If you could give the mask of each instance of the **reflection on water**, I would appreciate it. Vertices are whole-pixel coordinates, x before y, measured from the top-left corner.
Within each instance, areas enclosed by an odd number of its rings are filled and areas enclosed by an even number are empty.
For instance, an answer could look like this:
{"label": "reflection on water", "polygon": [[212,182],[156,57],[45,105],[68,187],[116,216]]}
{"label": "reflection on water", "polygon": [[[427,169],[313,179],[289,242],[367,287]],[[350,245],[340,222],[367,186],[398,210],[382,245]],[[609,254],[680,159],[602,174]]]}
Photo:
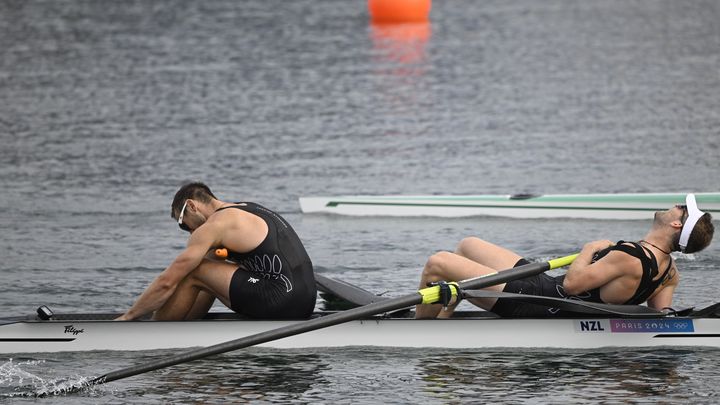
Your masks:
{"label": "reflection on water", "polygon": [[[592,400],[602,397],[607,400],[633,398],[639,401],[661,398],[689,382],[691,378],[687,368],[695,369],[706,353],[717,360],[718,354],[713,351],[679,350],[661,349],[652,350],[617,350],[598,352],[576,351],[538,351],[523,350],[482,353],[467,352],[435,355],[419,362],[423,381],[427,383],[424,389],[429,395],[445,400],[466,399],[480,394],[500,397],[504,393],[512,392],[512,398],[519,401],[546,398],[554,402]],[[458,391],[457,386],[466,388]]]}
{"label": "reflection on water", "polygon": [[426,59],[426,46],[431,34],[431,25],[428,23],[405,23],[403,24],[371,24],[371,36],[375,50],[380,57],[380,62],[393,62],[403,64],[410,64],[422,62]]}
{"label": "reflection on water", "polygon": [[[283,351],[252,348],[171,367],[116,381],[105,385],[95,386],[73,395],[60,395],[54,399],[62,401],[88,400],[99,397],[110,397],[121,398],[125,401],[141,398],[146,402],[166,403],[168,398],[202,398],[206,400],[275,401],[301,398],[323,384],[323,374],[328,368],[327,362],[320,353],[305,353],[294,350]],[[33,360],[26,358],[4,359],[0,367],[0,398],[8,398],[40,391],[47,392],[62,392],[62,388],[87,380],[89,376],[101,375],[134,364],[148,364],[176,353],[175,351],[158,351],[154,352],[88,352],[79,358],[77,353],[65,353],[44,355],[49,360]],[[75,368],[87,375],[79,376],[71,371]],[[84,371],[87,364],[93,365],[94,371]]]}
{"label": "reflection on water", "polygon": [[[432,112],[424,110],[430,107],[423,91],[417,90],[426,86],[425,74],[431,67],[426,52],[426,48],[431,36],[431,24],[425,23],[370,24],[369,31],[373,46],[372,61],[372,70],[374,78],[378,82],[377,95],[382,97],[382,101],[376,101],[402,111],[413,111],[417,116],[413,120],[418,120]],[[396,136],[385,137],[383,154],[395,154],[403,152],[394,148],[390,140]],[[396,135],[413,138],[413,135],[399,129],[401,125],[393,125],[393,132],[398,131]],[[393,116],[390,120],[395,121],[399,117]]]}
{"label": "reflection on water", "polygon": [[[321,355],[313,353],[305,354],[298,351],[278,351],[255,349],[251,353],[244,351],[228,354],[165,369],[144,378],[153,380],[150,386],[144,384],[118,395],[131,397],[148,395],[159,398],[177,397],[184,398],[200,397],[205,398],[224,398],[243,401],[276,401],[280,399],[289,400],[301,398],[309,391],[323,383],[322,373],[329,367]],[[115,387],[126,383],[114,383]]]}
{"label": "reflection on water", "polygon": [[[349,348],[283,350],[252,348],[168,368],[121,380],[74,395],[53,398],[56,403],[93,403],[98,400],[143,403],[189,402],[316,402],[377,403],[379,397],[390,403],[417,403],[421,401],[439,401],[443,403],[536,403],[622,402],[631,398],[636,402],[654,403],[658,401],[692,399],[694,403],[713,403],[720,393],[715,383],[715,366],[720,359],[720,352],[711,349],[671,350],[660,348],[653,350],[611,349],[599,351],[523,350],[473,350],[366,348]],[[79,355],[70,353],[47,356],[51,360],[40,362],[17,358],[0,378],[0,396],[18,393],[18,386],[36,385],[38,377],[46,382],[60,375],[67,375],[71,366],[84,375],[96,375],[133,364],[151,362],[169,355],[172,351],[153,352],[96,352]]]}

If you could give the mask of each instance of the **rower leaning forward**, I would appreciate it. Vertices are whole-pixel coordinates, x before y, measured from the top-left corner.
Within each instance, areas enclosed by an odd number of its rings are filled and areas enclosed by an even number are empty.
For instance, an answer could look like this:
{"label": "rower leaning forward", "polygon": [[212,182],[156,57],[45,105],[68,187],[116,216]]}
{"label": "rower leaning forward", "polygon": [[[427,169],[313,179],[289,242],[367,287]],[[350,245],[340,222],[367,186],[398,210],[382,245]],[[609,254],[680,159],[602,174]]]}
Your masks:
{"label": "rower leaning forward", "polygon": [[[689,254],[700,251],[710,244],[714,231],[711,215],[698,209],[694,194],[687,194],[685,205],[677,205],[665,211],[656,212],[650,229],[643,239],[635,242],[600,240],[587,243],[564,275],[553,277],[545,273],[487,288],[500,292],[540,296],[609,304],[638,305],[647,302],[649,307],[659,310],[667,310],[672,304],[673,294],[679,283],[680,276],[670,252],[677,251]],[[514,252],[475,237],[469,237],[462,240],[454,253],[440,252],[430,257],[423,270],[420,283],[421,289],[434,282],[449,281],[461,281],[529,263],[526,259]],[[556,317],[568,315],[561,310],[502,297],[468,298],[475,305],[505,317]],[[418,305],[416,309],[416,318],[451,317],[456,303],[443,308],[440,304]]]}
{"label": "rower leaning forward", "polygon": [[[291,226],[277,213],[260,205],[250,202],[231,203],[218,200],[206,184],[196,182],[184,185],[177,191],[171,206],[171,217],[177,220],[180,228],[190,233],[186,247],[165,270],[156,277],[128,311],[116,319],[121,320],[136,319],[152,313],[155,320],[177,320],[202,318],[209,310],[216,298],[233,311],[255,318],[272,319],[298,319],[310,317],[314,309],[317,294],[311,261],[301,241]],[[216,248],[227,248],[229,261],[219,260],[212,254]]]}

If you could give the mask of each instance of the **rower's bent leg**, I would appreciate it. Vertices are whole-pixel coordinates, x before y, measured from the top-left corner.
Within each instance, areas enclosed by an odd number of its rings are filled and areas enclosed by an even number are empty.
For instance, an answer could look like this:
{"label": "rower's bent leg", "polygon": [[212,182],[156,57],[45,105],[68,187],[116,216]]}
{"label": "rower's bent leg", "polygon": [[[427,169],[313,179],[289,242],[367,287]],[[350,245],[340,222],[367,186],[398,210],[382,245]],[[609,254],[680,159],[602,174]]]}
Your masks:
{"label": "rower's bent leg", "polygon": [[[446,252],[439,252],[429,258],[423,270],[419,288],[426,288],[428,283],[440,281],[460,281],[471,278],[485,275],[495,273],[495,269],[454,253]],[[454,305],[448,307],[448,310],[443,310],[440,304],[416,305],[416,318],[450,317],[454,309]],[[470,302],[485,309],[491,309],[497,299],[474,299]],[[504,284],[487,288],[498,291],[502,291]]]}
{"label": "rower's bent leg", "polygon": [[205,291],[201,290],[198,294],[194,304],[186,316],[186,319],[199,319],[203,317],[207,314],[217,298],[214,295]]}
{"label": "rower's bent leg", "polygon": [[229,292],[229,287],[232,276],[237,269],[237,265],[223,262],[204,260],[201,264],[187,276],[176,288],[173,294],[160,309],[156,311],[153,318],[159,320],[172,320],[195,319],[203,316],[211,306],[216,297],[227,306],[230,307]]}
{"label": "rower's bent leg", "polygon": [[458,245],[455,253],[478,263],[497,270],[504,270],[512,268],[522,257],[514,252],[505,248],[475,237],[466,237]]}

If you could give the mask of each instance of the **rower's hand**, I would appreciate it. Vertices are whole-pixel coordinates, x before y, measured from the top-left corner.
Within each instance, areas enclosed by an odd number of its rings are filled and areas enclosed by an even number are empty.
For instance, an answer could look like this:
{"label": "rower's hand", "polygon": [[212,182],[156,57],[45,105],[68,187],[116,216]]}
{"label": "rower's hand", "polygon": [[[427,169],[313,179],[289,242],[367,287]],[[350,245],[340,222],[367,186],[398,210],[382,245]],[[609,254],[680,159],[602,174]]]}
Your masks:
{"label": "rower's hand", "polygon": [[126,321],[131,319],[126,315],[128,314],[122,314],[122,315],[114,319],[114,321]]}
{"label": "rower's hand", "polygon": [[588,252],[594,255],[596,253],[614,245],[614,242],[607,240],[596,240],[598,241],[589,242],[584,245],[583,250]]}

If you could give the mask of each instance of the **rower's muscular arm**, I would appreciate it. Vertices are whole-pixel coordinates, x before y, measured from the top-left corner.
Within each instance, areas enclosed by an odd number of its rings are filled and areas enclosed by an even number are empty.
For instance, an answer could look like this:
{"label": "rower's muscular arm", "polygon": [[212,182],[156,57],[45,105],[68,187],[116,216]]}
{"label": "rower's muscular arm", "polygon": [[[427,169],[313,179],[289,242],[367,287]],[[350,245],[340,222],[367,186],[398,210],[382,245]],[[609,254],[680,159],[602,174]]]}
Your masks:
{"label": "rower's muscular arm", "polygon": [[188,242],[186,249],[177,256],[170,266],[157,276],[128,311],[115,320],[130,320],[139,318],[160,308],[170,298],[181,281],[201,263],[210,248],[216,245],[218,231],[213,224],[205,224],[192,233]]}
{"label": "rower's muscular arm", "polygon": [[563,288],[568,295],[576,295],[589,290],[600,287],[623,275],[622,268],[612,251],[602,259],[592,264],[592,259],[595,253],[613,245],[612,241],[606,240],[600,240],[598,241],[590,242],[585,245],[578,256],[570,266],[565,276],[563,284]]}

